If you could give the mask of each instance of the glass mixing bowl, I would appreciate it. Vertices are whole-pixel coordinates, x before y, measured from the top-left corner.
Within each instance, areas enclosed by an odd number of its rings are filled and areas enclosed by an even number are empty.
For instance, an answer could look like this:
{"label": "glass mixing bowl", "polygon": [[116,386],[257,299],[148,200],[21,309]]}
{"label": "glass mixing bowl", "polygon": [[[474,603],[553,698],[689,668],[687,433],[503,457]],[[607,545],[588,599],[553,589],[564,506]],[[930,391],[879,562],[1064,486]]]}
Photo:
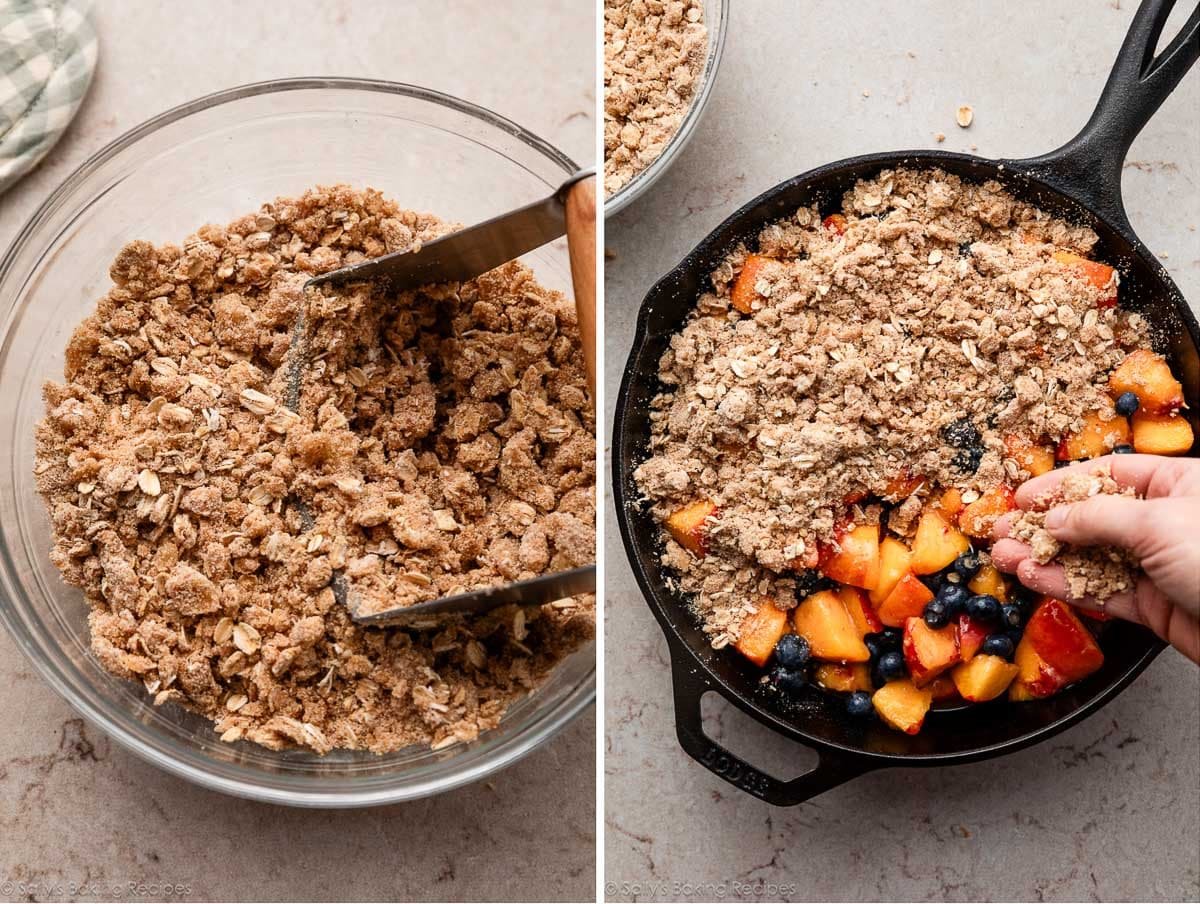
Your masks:
{"label": "glass mixing bowl", "polygon": [[[155,708],[141,686],[112,677],[90,656],[83,594],[63,582],[49,560],[50,530],[42,499],[35,493],[33,429],[42,415],[41,386],[46,379],[61,379],[66,340],[110,284],[107,267],[127,241],[178,242],[204,223],[224,223],[279,195],[296,195],[314,184],[340,182],[378,188],[408,208],[428,211],[448,220],[470,224],[545,196],[578,167],[562,153],[508,120],[460,100],[409,85],[346,79],[300,79],[251,85],[212,95],[163,114],[121,137],[81,166],[35,213],[0,264],[0,385],[3,433],[11,438],[0,456],[0,615],[17,643],[48,682],[87,719],[143,758],[191,781],[235,795],[283,804],[337,807],[379,804],[431,795],[478,779],[515,761],[560,730],[595,699],[595,652],[592,644],[562,662],[545,685],[510,709],[500,726],[472,742],[440,749],[408,749],[384,756],[339,750],[321,758],[302,751],[273,752],[249,743],[221,744],[206,720],[171,704]],[[570,269],[564,240],[524,257],[544,285],[570,292]]]}
{"label": "glass mixing bowl", "polygon": [[672,164],[691,138],[706,107],[722,57],[726,35],[730,0],[704,0],[704,12],[708,38],[707,55],[702,72],[699,94],[694,98],[678,130],[666,145],[660,155],[647,167],[639,172],[615,193],[604,201],[605,218],[615,214],[645,192]]}

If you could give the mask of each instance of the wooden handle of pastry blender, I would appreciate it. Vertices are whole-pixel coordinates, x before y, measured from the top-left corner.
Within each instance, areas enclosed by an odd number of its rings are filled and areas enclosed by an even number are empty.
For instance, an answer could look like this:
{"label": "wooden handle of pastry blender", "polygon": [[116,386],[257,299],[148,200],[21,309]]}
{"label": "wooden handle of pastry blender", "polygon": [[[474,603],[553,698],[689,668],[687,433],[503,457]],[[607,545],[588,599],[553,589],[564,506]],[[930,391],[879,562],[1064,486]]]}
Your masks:
{"label": "wooden handle of pastry blender", "polygon": [[570,187],[565,206],[565,218],[570,262],[578,322],[590,393],[594,404],[596,388],[596,198],[596,179],[592,177],[583,180]]}

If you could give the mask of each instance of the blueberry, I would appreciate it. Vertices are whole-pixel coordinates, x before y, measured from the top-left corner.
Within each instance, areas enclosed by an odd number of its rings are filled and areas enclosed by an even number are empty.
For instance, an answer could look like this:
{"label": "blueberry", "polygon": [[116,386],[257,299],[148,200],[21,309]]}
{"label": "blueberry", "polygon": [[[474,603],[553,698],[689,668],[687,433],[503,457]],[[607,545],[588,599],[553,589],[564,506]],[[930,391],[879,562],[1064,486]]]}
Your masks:
{"label": "blueberry", "polygon": [[1133,446],[1129,444],[1118,444],[1113,447],[1112,452],[1114,454],[1133,454],[1135,450]]}
{"label": "blueberry", "polygon": [[943,628],[949,621],[950,616],[944,603],[935,598],[926,605],[923,614],[923,619],[927,626],[933,629]]}
{"label": "blueberry", "polygon": [[1036,602],[1036,598],[1034,594],[1022,585],[1017,585],[1012,590],[1013,600],[1019,608],[1023,617],[1028,616],[1032,611]]}
{"label": "blueberry", "polygon": [[981,446],[981,436],[978,429],[969,417],[963,417],[944,425],[941,429],[941,434],[945,442],[958,449],[967,449]]}
{"label": "blueberry", "polygon": [[846,707],[847,711],[851,716],[858,717],[863,717],[869,715],[873,710],[872,698],[871,694],[861,691],[854,691],[848,698],[846,702]]}
{"label": "blueberry", "polygon": [[881,656],[878,662],[878,670],[882,678],[887,681],[903,678],[907,674],[907,670],[903,655],[897,651],[889,651]]}
{"label": "blueberry", "polygon": [[957,557],[952,564],[953,571],[965,581],[970,581],[978,572],[982,566],[982,561],[979,555],[973,551],[969,551]]}
{"label": "blueberry", "polygon": [[1117,414],[1128,417],[1133,415],[1140,408],[1140,399],[1136,393],[1127,391],[1120,394],[1116,400],[1114,406]]}
{"label": "blueberry", "polygon": [[960,583],[948,583],[942,585],[937,592],[936,598],[945,608],[948,616],[955,617],[962,612],[968,599],[971,595],[970,591]]}
{"label": "blueberry", "polygon": [[872,665],[871,672],[871,681],[874,688],[879,688],[884,686],[887,682],[880,672],[878,666],[877,662]]}
{"label": "blueberry", "polygon": [[1014,647],[1020,642],[1023,632],[1023,628],[1017,627],[1019,628],[1010,628],[1003,633],[1010,640]]}
{"label": "blueberry", "polygon": [[1002,626],[1008,628],[1019,628],[1022,623],[1022,613],[1019,605],[1012,603],[1002,605],[1001,610],[1000,621]]}
{"label": "blueberry", "polygon": [[985,638],[980,648],[981,653],[1000,657],[1007,660],[1013,656],[1014,646],[1012,639],[1006,634],[994,634]]}
{"label": "blueberry", "polygon": [[971,618],[981,621],[991,623],[997,622],[1001,615],[1001,607],[999,601],[993,596],[985,594],[971,596],[966,602],[966,612]]}
{"label": "blueberry", "polygon": [[881,635],[875,634],[869,634],[864,637],[864,643],[868,649],[870,654],[870,658],[872,662],[877,661],[885,651]]}
{"label": "blueberry", "polygon": [[983,446],[973,446],[957,451],[952,459],[952,464],[957,468],[965,473],[974,473],[978,470],[983,456],[986,451]]}
{"label": "blueberry", "polygon": [[789,633],[780,638],[775,648],[775,659],[778,665],[789,670],[800,670],[808,663],[811,654],[809,642],[803,636]]}
{"label": "blueberry", "polygon": [[781,693],[792,694],[801,692],[807,684],[807,675],[802,671],[788,669],[778,665],[769,674],[769,685]]}
{"label": "blueberry", "polygon": [[825,589],[832,589],[836,585],[818,571],[814,569],[810,569],[799,574],[796,579],[795,594],[799,600]]}
{"label": "blueberry", "polygon": [[885,650],[900,650],[903,640],[903,633],[902,629],[894,627],[887,627],[881,632],[880,636]]}
{"label": "blueberry", "polygon": [[918,578],[928,589],[936,594],[945,581],[945,576],[940,573],[932,573],[934,574],[919,575]]}

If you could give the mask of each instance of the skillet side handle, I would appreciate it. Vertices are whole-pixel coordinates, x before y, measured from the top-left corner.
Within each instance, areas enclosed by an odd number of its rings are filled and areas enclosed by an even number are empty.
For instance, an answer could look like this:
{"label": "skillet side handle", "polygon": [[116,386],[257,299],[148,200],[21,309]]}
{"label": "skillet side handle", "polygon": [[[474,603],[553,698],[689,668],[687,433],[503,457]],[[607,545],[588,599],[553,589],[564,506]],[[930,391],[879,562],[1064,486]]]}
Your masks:
{"label": "skillet side handle", "polygon": [[701,699],[711,686],[679,658],[673,657],[673,685],[677,737],[685,752],[714,774],[740,789],[774,806],[795,806],[873,769],[860,760],[837,759],[825,752],[819,752],[819,762],[812,770],[790,781],[782,781],[754,767],[709,738],[702,728]]}
{"label": "skillet side handle", "polygon": [[1020,168],[1037,170],[1039,176],[1081,200],[1102,217],[1131,234],[1121,195],[1121,180],[1124,161],[1131,143],[1200,56],[1200,4],[1192,13],[1173,40],[1155,57],[1154,50],[1176,0],[1144,0],[1137,10],[1093,114],[1080,133],[1062,147],[1043,156],[1015,162]]}

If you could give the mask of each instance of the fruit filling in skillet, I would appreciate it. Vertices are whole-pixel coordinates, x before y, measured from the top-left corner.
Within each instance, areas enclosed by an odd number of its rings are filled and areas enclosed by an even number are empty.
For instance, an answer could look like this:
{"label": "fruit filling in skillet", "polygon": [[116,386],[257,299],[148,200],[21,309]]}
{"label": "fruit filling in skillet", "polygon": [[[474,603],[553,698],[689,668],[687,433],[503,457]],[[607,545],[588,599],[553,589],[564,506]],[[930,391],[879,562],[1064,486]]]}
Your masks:
{"label": "fruit filling in skillet", "polygon": [[[766,690],[788,698],[811,684],[845,695],[849,711],[916,734],[933,702],[974,703],[1047,697],[1101,667],[1103,618],[1056,599],[1034,597],[997,570],[987,553],[997,519],[1016,508],[1015,487],[1060,465],[1116,453],[1185,454],[1194,443],[1181,386],[1153,345],[1150,326],[1139,314],[1119,306],[1119,273],[1096,257],[1096,234],[1014,198],[995,182],[975,184],[937,170],[897,170],[857,183],[834,214],[807,207],[762,229],[752,248],[738,247],[713,271],[712,284],[659,363],[664,390],[653,401],[650,454],[634,475],[664,530],[663,562],[716,648],[731,647],[762,670]],[[1118,569],[1077,575],[1090,596],[1125,590]]]}

